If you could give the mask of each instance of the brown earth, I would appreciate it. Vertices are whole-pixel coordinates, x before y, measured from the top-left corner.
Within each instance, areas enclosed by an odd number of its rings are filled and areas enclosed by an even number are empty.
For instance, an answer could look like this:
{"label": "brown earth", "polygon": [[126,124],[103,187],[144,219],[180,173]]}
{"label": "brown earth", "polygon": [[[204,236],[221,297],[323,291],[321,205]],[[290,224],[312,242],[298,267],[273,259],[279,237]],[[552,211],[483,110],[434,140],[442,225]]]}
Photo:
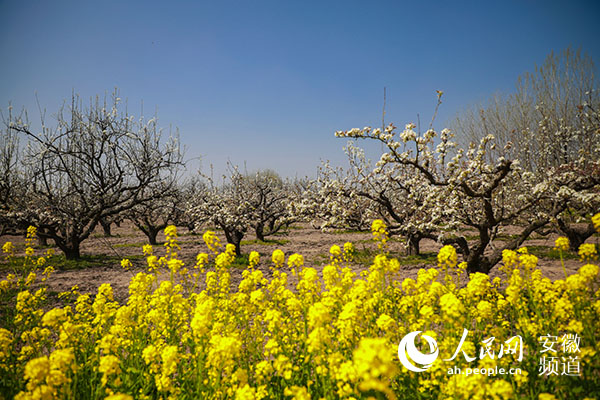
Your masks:
{"label": "brown earth", "polygon": [[[74,285],[78,285],[80,292],[95,293],[102,283],[110,283],[117,299],[127,298],[127,287],[132,276],[143,270],[145,260],[142,256],[142,245],[148,242],[146,237],[131,224],[125,223],[118,227],[113,227],[112,237],[104,237],[100,229],[82,244],[81,254],[86,255],[106,255],[106,262],[100,256],[100,264],[93,267],[54,271],[49,282],[50,290],[60,292],[68,290]],[[247,254],[254,250],[261,254],[260,268],[268,278],[271,274],[269,267],[272,252],[276,249],[281,249],[288,256],[294,253],[303,254],[306,266],[313,266],[320,271],[327,262],[330,247],[335,244],[342,246],[347,241],[353,242],[358,251],[376,249],[369,232],[322,232],[313,228],[308,224],[293,226],[287,234],[270,238],[273,242],[261,243],[256,241],[254,235],[248,235],[246,242],[242,242],[242,252]],[[183,228],[179,228],[181,250],[177,253],[187,266],[195,265],[195,257],[200,252],[209,252],[200,235],[194,235]],[[416,276],[419,269],[435,265],[431,261],[441,246],[436,242],[424,239],[421,243],[421,252],[430,258],[429,264],[414,258],[409,260],[403,259],[398,279]],[[563,278],[564,274],[560,260],[540,257],[538,265],[545,276],[553,280]],[[526,242],[524,246],[538,246],[537,248],[552,248],[557,235],[552,234],[546,237],[534,237]],[[24,237],[2,236],[0,240],[0,247],[9,240],[17,247],[17,256],[24,253]],[[389,243],[389,249],[392,255],[404,255],[404,245],[401,240],[393,238]],[[569,274],[576,272],[582,264],[578,259],[567,259],[564,264]],[[131,271],[124,270],[118,261],[123,258],[129,258],[135,266]],[[232,284],[237,286],[241,278],[241,269],[232,269]],[[0,270],[0,280],[12,271],[3,266]],[[358,273],[368,267],[364,265],[352,265],[352,269]],[[155,246],[155,254],[159,256],[164,254],[163,246]],[[490,274],[493,278],[501,273],[496,266]],[[592,238],[587,242],[598,243],[598,236]],[[41,255],[47,250],[38,248],[36,254]],[[217,230],[217,234],[224,243],[224,235]],[[514,229],[507,229],[504,234],[513,234]],[[296,279],[289,273],[291,286]],[[164,239],[161,233],[158,240]],[[60,254],[60,250],[56,249],[56,254]]]}

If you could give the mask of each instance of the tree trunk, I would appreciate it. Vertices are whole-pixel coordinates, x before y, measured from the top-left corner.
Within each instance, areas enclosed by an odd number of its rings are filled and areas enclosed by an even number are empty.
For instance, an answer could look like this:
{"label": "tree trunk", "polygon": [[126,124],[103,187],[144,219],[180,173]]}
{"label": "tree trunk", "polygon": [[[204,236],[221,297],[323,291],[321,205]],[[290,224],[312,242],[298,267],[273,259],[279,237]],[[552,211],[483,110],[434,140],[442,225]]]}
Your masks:
{"label": "tree trunk", "polygon": [[81,258],[80,252],[80,248],[79,244],[75,244],[77,245],[59,247],[63,252],[65,254],[65,258],[68,260],[77,260]]}
{"label": "tree trunk", "polygon": [[41,247],[47,247],[48,245],[48,239],[47,237],[42,235],[39,235],[37,236],[38,240],[38,245]]}
{"label": "tree trunk", "polygon": [[52,232],[49,234],[59,248],[64,254],[67,260],[76,260],[81,258],[80,249],[80,244],[82,240],[78,234],[67,234],[66,239],[61,237],[54,232]]}
{"label": "tree trunk", "polygon": [[154,226],[147,224],[146,225],[142,224],[136,223],[136,225],[146,236],[150,245],[158,245],[157,238],[158,233],[163,229],[167,226],[163,224],[158,226]]}
{"label": "tree trunk", "polygon": [[502,254],[503,250],[514,250],[523,244],[524,241],[535,231],[543,227],[548,223],[548,219],[541,219],[530,223],[518,236],[518,237],[510,241],[490,254],[484,256],[484,252],[490,241],[489,236],[485,230],[480,229],[480,242],[473,247],[471,251],[467,248],[468,251],[466,259],[467,263],[467,273],[479,272],[489,274],[492,268],[502,260]]}
{"label": "tree trunk", "polygon": [[236,257],[240,257],[241,255],[241,239],[236,241],[233,243],[235,247],[235,251]]}
{"label": "tree trunk", "polygon": [[160,231],[161,230],[154,227],[148,227],[148,230],[144,232],[148,238],[150,246],[151,245],[158,245],[157,238],[157,236]]}
{"label": "tree trunk", "polygon": [[467,257],[466,256],[467,268],[468,273],[482,272],[487,274],[493,266],[488,258],[483,255],[490,242],[489,227],[486,225],[479,227],[479,241],[471,248]]}
{"label": "tree trunk", "polygon": [[585,226],[577,226],[573,224],[569,224],[564,222],[561,218],[557,219],[559,229],[569,240],[570,250],[576,252],[578,251],[580,246],[590,237],[596,232],[594,227],[591,223]]}
{"label": "tree trunk", "polygon": [[469,257],[467,261],[467,271],[469,274],[478,272],[486,274],[490,274],[489,273],[495,264],[491,262],[487,257],[472,257],[474,258]]}
{"label": "tree trunk", "polygon": [[241,241],[245,233],[245,232],[234,230],[227,229],[223,226],[221,226],[223,229],[228,243],[232,244],[235,246],[235,250],[236,256],[237,257],[241,256]]}
{"label": "tree trunk", "polygon": [[[455,237],[442,238],[442,245],[455,245],[458,254],[462,254],[465,259],[467,258],[470,253],[470,249],[468,245],[466,238],[462,236]],[[427,237],[433,240],[436,240],[436,236],[432,235]]]}
{"label": "tree trunk", "polygon": [[257,224],[255,230],[256,236],[258,240],[264,242],[265,240],[264,231],[264,227],[262,223],[258,223],[260,224]]}
{"label": "tree trunk", "polygon": [[421,235],[413,233],[411,233],[407,235],[408,248],[407,246],[407,255],[419,255],[420,253],[420,240],[422,239]]}
{"label": "tree trunk", "polygon": [[112,236],[111,229],[111,223],[109,222],[107,222],[101,219],[99,222],[102,227],[104,234],[105,237],[110,237]]}

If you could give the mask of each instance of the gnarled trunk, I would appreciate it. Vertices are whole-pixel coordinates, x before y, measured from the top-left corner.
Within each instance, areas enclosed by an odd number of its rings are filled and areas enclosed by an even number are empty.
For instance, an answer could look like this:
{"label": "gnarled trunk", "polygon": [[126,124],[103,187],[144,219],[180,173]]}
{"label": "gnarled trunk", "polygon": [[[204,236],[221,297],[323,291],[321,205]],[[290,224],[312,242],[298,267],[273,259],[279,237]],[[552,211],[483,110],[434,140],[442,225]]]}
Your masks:
{"label": "gnarled trunk", "polygon": [[407,255],[419,255],[420,253],[420,242],[423,237],[418,233],[409,233],[407,236]]}
{"label": "gnarled trunk", "polygon": [[144,231],[144,232],[148,239],[150,245],[158,245],[157,238],[159,232],[162,229],[153,227],[148,227],[148,229]]}
{"label": "gnarled trunk", "polygon": [[238,258],[241,254],[241,240],[243,239],[245,232],[240,230],[228,229],[224,226],[220,226],[223,228],[228,243],[235,245],[235,252]]}
{"label": "gnarled trunk", "polygon": [[258,223],[255,228],[255,233],[258,240],[263,242],[265,241],[264,230],[264,226],[262,223]]}
{"label": "gnarled trunk", "polygon": [[561,218],[557,218],[557,221],[559,229],[569,240],[569,245],[571,251],[577,252],[580,246],[590,237],[596,232],[592,222],[584,226],[579,226],[572,224],[565,223]]}
{"label": "gnarled trunk", "polygon": [[110,237],[112,236],[111,227],[111,223],[101,219],[99,222],[103,230],[104,236],[106,237]]}
{"label": "gnarled trunk", "polygon": [[38,240],[38,245],[41,247],[47,247],[48,245],[48,239],[46,236],[37,234],[39,235],[37,236]]}

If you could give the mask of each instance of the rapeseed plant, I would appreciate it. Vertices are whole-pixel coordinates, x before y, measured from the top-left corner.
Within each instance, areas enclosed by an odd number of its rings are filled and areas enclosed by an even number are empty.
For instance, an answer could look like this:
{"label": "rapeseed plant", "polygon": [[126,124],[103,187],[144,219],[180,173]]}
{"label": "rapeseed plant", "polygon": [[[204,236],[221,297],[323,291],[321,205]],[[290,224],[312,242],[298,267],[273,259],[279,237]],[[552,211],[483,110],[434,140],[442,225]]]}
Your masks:
{"label": "rapeseed plant", "polygon": [[[150,245],[143,247],[148,269],[132,277],[126,303],[116,302],[110,284],[102,284],[94,296],[71,290],[72,302],[44,311],[46,292],[42,281],[53,271],[50,267],[41,275],[35,251],[26,250],[27,273],[22,277],[12,274],[0,283],[0,296],[16,290],[15,315],[0,330],[0,390],[3,398],[32,399],[285,399],[452,398],[456,399],[567,398],[597,397],[600,384],[599,345],[596,340],[600,335],[599,267],[593,263],[595,248],[581,246],[580,254],[585,263],[578,272],[555,282],[543,276],[536,257],[524,250],[503,252],[502,277],[492,279],[478,272],[460,281],[465,269],[452,246],[445,246],[438,254],[438,268],[422,269],[415,279],[398,280],[400,264],[387,254],[387,229],[382,221],[375,221],[372,229],[379,251],[369,269],[358,275],[350,269],[354,248],[350,243],[331,247],[329,264],[319,273],[298,254],[288,255],[277,249],[263,266],[258,253],[252,252],[237,288],[232,285],[230,271],[236,250],[228,245],[222,252],[219,238],[212,231],[203,235],[211,254],[200,253],[194,266],[187,266],[176,256],[179,248],[175,226],[166,228],[165,255],[160,257]],[[398,343],[409,333],[418,331],[436,341],[439,357],[424,372],[414,372],[398,361]],[[464,370],[520,369],[518,374],[449,374],[454,367]],[[159,283],[158,274],[166,269],[170,278]],[[297,284],[288,283],[288,270],[297,276]],[[568,244],[558,240],[556,246],[567,252]],[[5,245],[5,253],[12,254],[15,250]]]}

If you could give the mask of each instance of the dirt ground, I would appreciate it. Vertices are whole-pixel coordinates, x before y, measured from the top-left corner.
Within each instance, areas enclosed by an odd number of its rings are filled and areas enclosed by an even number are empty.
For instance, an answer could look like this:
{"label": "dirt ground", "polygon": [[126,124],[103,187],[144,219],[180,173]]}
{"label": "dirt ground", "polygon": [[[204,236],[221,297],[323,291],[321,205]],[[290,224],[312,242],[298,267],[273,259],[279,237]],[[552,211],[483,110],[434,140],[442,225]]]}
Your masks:
{"label": "dirt ground", "polygon": [[[68,290],[74,285],[78,285],[80,293],[95,293],[102,283],[110,283],[117,299],[124,300],[127,296],[127,288],[131,277],[144,268],[145,259],[142,255],[142,246],[147,243],[146,237],[131,224],[125,223],[118,227],[113,227],[112,236],[105,237],[100,228],[91,237],[82,243],[81,253],[86,256],[95,255],[106,255],[107,261],[93,267],[56,270],[49,281],[50,290],[60,292]],[[322,232],[307,224],[295,225],[286,235],[270,237],[273,241],[266,244],[256,241],[254,235],[248,235],[242,243],[242,253],[247,254],[254,250],[261,254],[261,261],[258,267],[267,277],[271,275],[269,267],[272,252],[276,249],[281,249],[288,256],[294,253],[303,254],[306,266],[313,266],[320,271],[327,261],[330,247],[335,244],[342,246],[347,241],[352,242],[358,250],[376,249],[369,232]],[[201,252],[209,252],[200,235],[192,234],[184,228],[178,228],[181,249],[178,254],[187,266],[195,264],[195,256]],[[545,276],[553,280],[563,278],[564,274],[560,260],[540,257],[539,266]],[[419,269],[435,264],[421,262],[417,259],[407,263],[403,263],[398,278],[415,277]],[[525,246],[542,246],[552,248],[557,235],[550,235],[546,237],[536,237],[526,242]],[[432,259],[442,245],[430,240],[422,240],[420,251]],[[16,245],[18,255],[23,254],[24,238],[12,236],[1,236],[0,246],[9,241]],[[392,254],[404,254],[404,244],[398,239],[389,241],[389,249]],[[582,264],[578,259],[567,259],[565,265],[568,273],[574,273]],[[118,260],[129,258],[135,266],[130,272],[122,269]],[[234,269],[232,273],[232,284],[237,285],[241,278],[241,269]],[[163,246],[155,246],[155,254],[159,256],[165,253]],[[11,271],[3,267],[0,271],[1,280]],[[352,269],[358,272],[368,267],[363,265],[353,265]],[[499,276],[500,272],[496,266],[490,273],[491,277]],[[37,248],[36,254],[41,255],[47,248]],[[217,235],[225,242],[224,233],[217,231]],[[597,236],[587,241],[594,243],[598,242]],[[290,275],[290,286],[296,279]],[[163,240],[164,236],[160,234],[158,240]],[[56,253],[60,255],[60,250],[56,249]],[[511,234],[510,229],[504,234]]]}

